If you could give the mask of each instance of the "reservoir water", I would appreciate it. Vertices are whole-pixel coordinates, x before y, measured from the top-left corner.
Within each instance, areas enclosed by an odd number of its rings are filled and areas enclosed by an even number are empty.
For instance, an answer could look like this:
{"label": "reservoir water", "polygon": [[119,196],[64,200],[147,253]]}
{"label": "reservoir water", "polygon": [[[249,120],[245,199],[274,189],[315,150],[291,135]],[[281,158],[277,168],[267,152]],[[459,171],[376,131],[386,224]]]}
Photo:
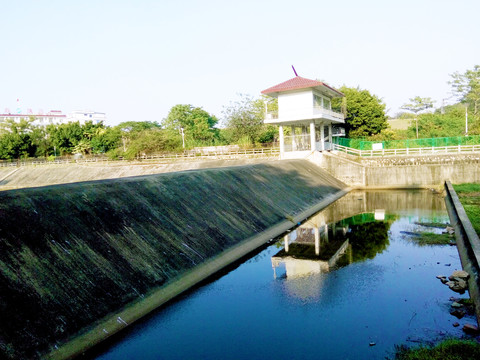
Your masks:
{"label": "reservoir water", "polygon": [[[132,327],[90,356],[103,360],[112,359],[382,359],[393,355],[395,344],[415,345],[420,342],[431,342],[450,336],[460,337],[462,324],[474,319],[459,319],[450,315],[451,296],[459,297],[437,279],[436,275],[449,275],[461,266],[455,245],[418,246],[414,232],[441,232],[440,228],[428,227],[428,223],[449,223],[442,196],[426,191],[380,191],[375,192],[352,192],[264,248],[242,263],[236,264],[215,279],[189,292]],[[457,321],[461,324],[457,329],[452,324]]]}

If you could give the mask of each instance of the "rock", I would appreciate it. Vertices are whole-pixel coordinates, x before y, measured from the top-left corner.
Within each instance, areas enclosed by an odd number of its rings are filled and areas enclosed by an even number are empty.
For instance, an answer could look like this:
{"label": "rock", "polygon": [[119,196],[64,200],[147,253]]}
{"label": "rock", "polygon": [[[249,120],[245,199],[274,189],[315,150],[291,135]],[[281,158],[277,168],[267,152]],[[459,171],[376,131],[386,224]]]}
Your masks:
{"label": "rock", "polygon": [[451,307],[455,308],[459,308],[463,307],[463,305],[455,301],[451,304]]}
{"label": "rock", "polygon": [[464,293],[468,286],[466,282],[466,281],[460,279],[457,281],[458,280],[450,281],[446,282],[445,284],[449,286],[450,289],[456,292],[458,292],[462,294]]}
{"label": "rock", "polygon": [[371,342],[370,341],[369,346],[374,346],[377,344],[375,342]]}
{"label": "rock", "polygon": [[462,270],[457,270],[453,272],[451,276],[454,277],[464,280],[469,280],[467,279],[471,276],[466,271]]}
{"label": "rock", "polygon": [[439,279],[446,279],[446,276],[442,275],[437,275],[436,278]]}
{"label": "rock", "polygon": [[444,265],[446,266],[451,266],[451,264],[449,263],[447,264]]}
{"label": "rock", "polygon": [[457,322],[456,322],[452,324],[454,327],[458,327],[460,324]]}
{"label": "rock", "polygon": [[475,334],[479,333],[479,328],[476,326],[472,324],[468,324],[468,323],[463,326],[463,331],[466,333],[471,334]]}
{"label": "rock", "polygon": [[466,314],[464,310],[456,309],[452,311],[451,310],[450,314],[458,318],[459,319],[463,318],[465,315]]}
{"label": "rock", "polygon": [[445,284],[449,281],[445,278],[442,278],[441,281],[444,285]]}
{"label": "rock", "polygon": [[446,232],[450,234],[454,234],[455,232],[454,228],[449,226],[447,226],[445,230]]}

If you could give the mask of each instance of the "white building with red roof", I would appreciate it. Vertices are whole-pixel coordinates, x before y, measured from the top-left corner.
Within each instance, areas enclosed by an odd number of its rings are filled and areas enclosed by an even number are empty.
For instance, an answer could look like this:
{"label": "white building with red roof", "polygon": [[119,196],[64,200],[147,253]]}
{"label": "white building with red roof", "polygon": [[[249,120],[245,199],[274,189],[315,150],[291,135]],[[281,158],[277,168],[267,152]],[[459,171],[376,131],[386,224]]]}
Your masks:
{"label": "white building with red roof", "polygon": [[[299,76],[291,79],[264,90],[261,93],[278,99],[278,113],[266,113],[265,123],[279,125],[280,154],[282,158],[292,158],[305,157],[315,151],[329,150],[332,143],[332,124],[344,124],[344,115],[331,110],[331,99],[344,96],[341,92],[320,81],[307,79]],[[284,126],[290,127],[290,135],[284,136]]]}

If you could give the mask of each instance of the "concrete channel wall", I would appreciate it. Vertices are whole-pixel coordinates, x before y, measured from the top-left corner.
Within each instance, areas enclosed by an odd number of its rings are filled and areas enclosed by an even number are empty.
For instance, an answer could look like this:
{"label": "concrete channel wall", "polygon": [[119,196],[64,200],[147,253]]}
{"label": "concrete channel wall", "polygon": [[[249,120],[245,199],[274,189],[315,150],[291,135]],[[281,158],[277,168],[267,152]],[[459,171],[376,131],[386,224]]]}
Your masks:
{"label": "concrete channel wall", "polygon": [[449,181],[445,182],[446,198],[445,200],[451,223],[455,230],[457,246],[459,253],[463,269],[469,273],[470,277],[468,281],[470,298],[474,301],[477,322],[480,326],[480,240],[471,223],[453,187]]}
{"label": "concrete channel wall", "polygon": [[456,183],[480,182],[480,154],[457,155],[403,156],[379,158],[363,158],[334,152],[330,153],[326,152],[320,155],[314,154],[309,159],[326,170],[336,178],[351,186],[374,188],[418,188],[441,187],[446,180]]}
{"label": "concrete channel wall", "polygon": [[46,357],[54,359],[70,358],[121,330],[147,313],[228,265],[256,249],[344,195],[349,190],[346,185],[305,159],[243,166],[187,171],[173,173],[12,190],[0,192],[0,319],[0,358],[31,358]]}

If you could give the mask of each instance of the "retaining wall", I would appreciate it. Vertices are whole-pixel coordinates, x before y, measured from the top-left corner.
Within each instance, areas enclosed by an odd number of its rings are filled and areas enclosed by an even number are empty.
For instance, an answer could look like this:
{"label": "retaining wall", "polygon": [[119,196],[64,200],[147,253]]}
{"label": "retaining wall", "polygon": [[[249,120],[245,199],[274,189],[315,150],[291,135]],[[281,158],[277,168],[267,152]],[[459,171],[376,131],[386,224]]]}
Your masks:
{"label": "retaining wall", "polygon": [[311,156],[310,159],[323,168],[335,177],[351,186],[374,188],[425,188],[442,186],[445,181],[449,180],[455,183],[480,182],[480,158],[478,154],[458,155],[444,155],[408,157],[376,158],[369,158],[365,159],[341,154],[325,152],[319,156]]}

